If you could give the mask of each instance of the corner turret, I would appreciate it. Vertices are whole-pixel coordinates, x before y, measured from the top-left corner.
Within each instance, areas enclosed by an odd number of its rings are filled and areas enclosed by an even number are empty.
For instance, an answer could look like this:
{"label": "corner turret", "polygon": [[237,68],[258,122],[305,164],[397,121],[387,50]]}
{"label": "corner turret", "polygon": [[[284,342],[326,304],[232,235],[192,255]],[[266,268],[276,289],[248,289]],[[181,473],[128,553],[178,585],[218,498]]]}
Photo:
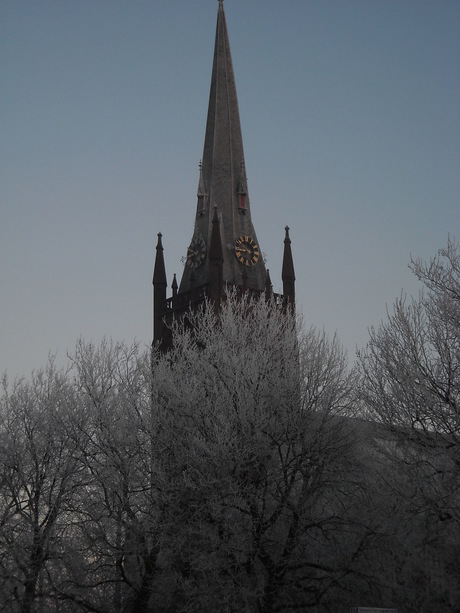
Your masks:
{"label": "corner turret", "polygon": [[284,250],[283,257],[282,270],[283,292],[284,297],[290,305],[295,305],[295,276],[291,245],[291,240],[289,234],[289,228],[287,225],[285,228]]}
{"label": "corner turret", "polygon": [[158,233],[158,239],[156,249],[156,254],[153,277],[154,309],[154,342],[161,340],[163,324],[160,315],[164,311],[166,300],[166,296],[167,282],[162,243],[162,234]]}

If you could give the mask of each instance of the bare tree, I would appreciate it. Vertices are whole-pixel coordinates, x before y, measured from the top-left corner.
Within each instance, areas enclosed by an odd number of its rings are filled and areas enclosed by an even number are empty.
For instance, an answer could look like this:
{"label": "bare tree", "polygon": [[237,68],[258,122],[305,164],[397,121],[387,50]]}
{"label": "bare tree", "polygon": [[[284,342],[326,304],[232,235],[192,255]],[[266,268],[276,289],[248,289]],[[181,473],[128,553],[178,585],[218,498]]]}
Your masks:
{"label": "bare tree", "polygon": [[151,440],[150,370],[147,352],[140,352],[137,343],[130,346],[105,341],[98,347],[80,340],[71,358],[74,383],[88,416],[82,432],[83,450],[81,460],[90,481],[79,502],[78,548],[80,557],[79,581],[71,581],[73,568],[69,569],[69,582],[64,596],[89,610],[117,612],[125,611],[130,602],[134,602],[141,591],[147,553],[154,547],[155,506],[152,501],[149,475],[151,470]]}
{"label": "bare tree", "polygon": [[76,451],[74,427],[80,416],[78,401],[65,373],[57,370],[51,360],[46,369],[34,373],[30,382],[23,380],[16,381],[10,390],[5,380],[0,405],[0,598],[2,610],[27,612],[36,610],[35,601],[46,602],[54,593],[53,584],[49,577],[62,558],[66,536],[72,529],[69,519],[78,490],[83,484]]}
{"label": "bare tree", "polygon": [[52,363],[44,370],[33,375],[31,381],[21,380],[13,384],[11,391],[5,380],[0,408],[0,600],[3,611],[61,611],[92,611],[102,613],[124,612],[142,591],[146,563],[155,547],[156,506],[152,500],[151,475],[152,444],[151,439],[150,367],[148,351],[140,352],[137,345],[104,342],[98,347],[79,340],[67,371],[57,371]]}
{"label": "bare tree", "polygon": [[331,340],[312,329],[304,333],[294,315],[273,301],[242,299],[230,293],[218,316],[211,308],[189,316],[186,328],[178,324],[173,331],[173,349],[167,355],[155,354],[153,374],[153,408],[160,428],[156,438],[157,492],[164,527],[159,559],[163,570],[153,587],[151,604],[157,610],[239,610],[274,611],[281,605],[296,607],[319,607],[355,571],[363,529],[356,519],[356,507],[363,492],[353,429],[343,416],[349,414],[354,376],[348,372],[345,357],[336,337]]}
{"label": "bare tree", "polygon": [[[429,610],[434,606],[448,607],[460,594],[454,588],[460,578],[451,562],[459,557],[460,516],[460,247],[450,238],[446,247],[427,263],[413,259],[409,265],[424,287],[418,298],[401,297],[380,327],[371,330],[368,347],[358,355],[361,372],[361,395],[367,417],[385,426],[388,436],[382,451],[393,466],[392,491],[405,506],[410,537],[406,541],[406,557],[421,560],[416,571],[412,560],[409,583],[418,584],[415,590],[419,596],[418,610]],[[408,593],[415,589],[405,586]],[[417,572],[421,579],[413,580]],[[417,550],[418,556],[409,556]]]}
{"label": "bare tree", "polygon": [[356,373],[350,371],[339,341],[313,329],[304,330],[299,318],[274,300],[238,296],[230,292],[218,313],[209,305],[172,326],[173,347],[168,353],[141,351],[137,345],[103,342],[99,347],[79,341],[66,372],[57,372],[53,365],[28,382],[24,380],[4,389],[1,405],[0,542],[0,577],[4,609],[14,611],[60,611],[124,612],[226,610],[270,611],[304,609],[331,611],[363,594],[379,593],[375,558],[392,545],[385,519],[395,509],[376,467],[386,468],[377,449],[367,444],[368,433],[355,416]]}

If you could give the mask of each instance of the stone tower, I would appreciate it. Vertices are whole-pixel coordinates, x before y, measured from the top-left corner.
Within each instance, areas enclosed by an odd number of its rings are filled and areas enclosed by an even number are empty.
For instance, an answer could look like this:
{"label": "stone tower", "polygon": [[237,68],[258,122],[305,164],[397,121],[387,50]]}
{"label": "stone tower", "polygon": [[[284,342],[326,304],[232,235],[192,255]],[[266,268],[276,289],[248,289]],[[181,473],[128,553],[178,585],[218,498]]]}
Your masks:
{"label": "stone tower", "polygon": [[[161,237],[159,233],[153,278],[154,294],[154,341],[166,348],[170,343],[168,324],[175,317],[181,317],[189,308],[196,308],[207,298],[218,308],[229,286],[236,287],[240,292],[271,293],[271,283],[268,271],[265,266],[256,233],[252,222],[236,87],[224,9],[223,0],[219,0],[213,64],[203,155],[200,163],[194,231],[188,248],[182,277],[179,287],[175,275],[172,284],[172,296],[167,299],[167,283]],[[282,271],[283,300],[293,305],[295,297],[295,278],[289,233],[286,226]]]}

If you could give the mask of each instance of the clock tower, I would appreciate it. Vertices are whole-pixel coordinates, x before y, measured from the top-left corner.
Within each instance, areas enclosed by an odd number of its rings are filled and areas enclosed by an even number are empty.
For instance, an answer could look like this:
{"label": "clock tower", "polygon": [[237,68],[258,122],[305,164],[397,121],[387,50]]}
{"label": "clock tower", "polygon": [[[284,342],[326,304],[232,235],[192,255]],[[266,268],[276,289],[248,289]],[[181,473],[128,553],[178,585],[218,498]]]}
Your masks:
{"label": "clock tower", "polygon": [[[165,349],[169,344],[169,323],[173,317],[181,317],[189,308],[196,308],[208,298],[218,309],[228,287],[235,287],[239,292],[272,293],[269,273],[265,266],[258,240],[252,221],[236,88],[223,2],[219,0],[213,64],[203,155],[200,163],[194,229],[187,251],[184,269],[179,287],[174,275],[171,298],[166,296],[167,286],[161,233],[158,238],[153,280],[154,292],[154,342],[160,342]],[[289,234],[286,227],[282,272],[283,282],[283,300],[294,305],[294,285],[295,279]]]}

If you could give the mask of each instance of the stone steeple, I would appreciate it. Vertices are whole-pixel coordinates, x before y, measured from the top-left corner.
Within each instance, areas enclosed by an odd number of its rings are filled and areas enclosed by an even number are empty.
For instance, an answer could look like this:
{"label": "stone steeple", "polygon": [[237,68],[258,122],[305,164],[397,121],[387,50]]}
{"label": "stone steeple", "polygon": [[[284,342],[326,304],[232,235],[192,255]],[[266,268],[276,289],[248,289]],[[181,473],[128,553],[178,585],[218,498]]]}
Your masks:
{"label": "stone steeple", "polygon": [[[158,342],[164,350],[171,345],[171,332],[170,325],[174,318],[183,318],[189,309],[195,309],[207,299],[218,309],[228,286],[236,286],[240,293],[251,292],[269,297],[273,295],[271,280],[265,265],[251,217],[251,211],[236,88],[223,2],[219,1],[212,73],[203,155],[200,163],[194,229],[185,260],[184,270],[179,289],[175,277],[172,286],[172,297],[166,298],[167,285],[161,237],[159,233],[153,283],[154,287],[154,343]],[[277,297],[294,306],[294,286],[295,280],[289,234],[286,229],[282,274],[283,284],[283,297]]]}
{"label": "stone steeple", "polygon": [[[247,183],[242,136],[236,87],[224,8],[222,0],[219,3],[211,83],[204,146],[197,194],[198,200],[192,241],[203,238],[209,251],[215,206],[218,210],[223,254],[223,282],[239,285],[242,283],[243,269],[247,271],[247,287],[263,291],[267,272],[258,247],[258,255],[251,258],[245,249],[253,249],[258,242],[252,222]],[[201,266],[194,268],[196,286],[210,282],[210,261],[207,257]],[[186,265],[182,277],[179,292],[189,291],[192,268]],[[235,249],[235,243],[242,236],[253,241],[248,245],[243,240],[241,255],[245,256],[242,262],[238,260]]]}

